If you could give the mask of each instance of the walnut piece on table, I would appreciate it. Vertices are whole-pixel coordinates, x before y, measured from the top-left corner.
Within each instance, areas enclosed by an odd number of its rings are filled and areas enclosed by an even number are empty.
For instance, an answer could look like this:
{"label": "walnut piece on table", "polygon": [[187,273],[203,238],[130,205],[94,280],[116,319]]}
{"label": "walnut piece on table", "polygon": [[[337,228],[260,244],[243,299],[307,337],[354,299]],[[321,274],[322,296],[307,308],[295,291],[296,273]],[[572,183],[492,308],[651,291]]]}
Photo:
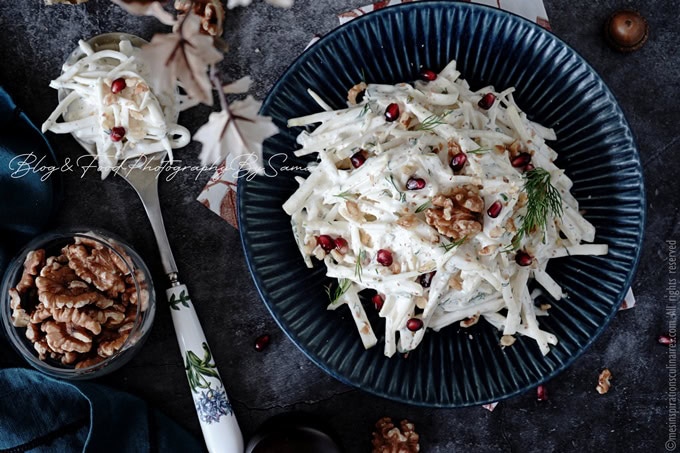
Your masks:
{"label": "walnut piece on table", "polygon": [[459,240],[465,237],[474,235],[482,231],[481,214],[485,204],[476,186],[457,186],[449,195],[439,194],[432,199],[433,208],[428,208],[425,212],[427,223],[435,228],[441,234],[455,240]]}
{"label": "walnut piece on table", "polygon": [[611,380],[613,376],[609,369],[605,368],[600,374],[598,378],[598,384],[596,389],[599,394],[604,394],[608,392],[611,386]]}
{"label": "walnut piece on table", "polygon": [[191,8],[193,13],[199,17],[201,21],[201,31],[212,36],[221,36],[223,32],[223,24],[225,16],[225,11],[220,0],[175,0],[174,4],[174,8],[182,15],[188,14]]}
{"label": "walnut piece on table", "polygon": [[415,431],[415,425],[407,420],[401,420],[400,427],[396,427],[392,422],[391,418],[387,417],[382,417],[375,425],[376,431],[372,433],[373,438],[372,443],[373,446],[372,453],[415,453],[420,451],[419,440],[419,436]]}

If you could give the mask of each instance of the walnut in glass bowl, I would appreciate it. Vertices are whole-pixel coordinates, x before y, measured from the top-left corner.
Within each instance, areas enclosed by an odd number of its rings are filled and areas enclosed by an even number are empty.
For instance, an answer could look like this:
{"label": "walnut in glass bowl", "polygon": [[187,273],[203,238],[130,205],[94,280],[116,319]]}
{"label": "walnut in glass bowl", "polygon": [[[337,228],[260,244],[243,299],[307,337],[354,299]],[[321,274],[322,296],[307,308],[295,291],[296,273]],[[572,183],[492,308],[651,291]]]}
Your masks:
{"label": "walnut in glass bowl", "polygon": [[14,348],[36,369],[57,377],[72,379],[86,379],[100,376],[118,368],[130,359],[141,346],[152,325],[155,312],[155,297],[149,271],[139,256],[128,246],[108,233],[83,230],[47,233],[28,244],[10,265],[4,277],[0,297],[3,327]]}

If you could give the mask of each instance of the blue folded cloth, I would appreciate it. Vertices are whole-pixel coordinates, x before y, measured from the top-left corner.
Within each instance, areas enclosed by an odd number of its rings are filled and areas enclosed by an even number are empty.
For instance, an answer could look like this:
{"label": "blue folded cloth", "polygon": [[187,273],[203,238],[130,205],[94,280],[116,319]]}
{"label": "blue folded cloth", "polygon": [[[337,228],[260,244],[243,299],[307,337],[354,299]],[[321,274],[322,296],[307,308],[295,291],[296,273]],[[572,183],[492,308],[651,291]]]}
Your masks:
{"label": "blue folded cloth", "polygon": [[54,152],[44,136],[21,109],[17,107],[7,92],[0,85],[0,278],[11,256],[17,252],[18,248],[47,227],[59,207],[61,196],[61,176]]}
{"label": "blue folded cloth", "polygon": [[62,381],[29,369],[11,368],[0,370],[0,451],[23,452],[134,452],[200,452],[205,450],[204,446],[179,426],[158,411],[148,407],[145,402],[134,396],[102,385],[80,381],[76,382]]}

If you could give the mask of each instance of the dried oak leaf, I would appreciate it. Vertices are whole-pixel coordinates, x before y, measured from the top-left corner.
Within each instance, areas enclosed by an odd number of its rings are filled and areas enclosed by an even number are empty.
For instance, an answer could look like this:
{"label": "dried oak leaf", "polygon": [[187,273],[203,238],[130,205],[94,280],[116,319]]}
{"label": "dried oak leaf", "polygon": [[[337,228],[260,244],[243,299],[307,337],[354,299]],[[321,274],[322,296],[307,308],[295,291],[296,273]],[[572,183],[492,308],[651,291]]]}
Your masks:
{"label": "dried oak leaf", "polygon": [[189,12],[182,20],[173,33],[161,34],[155,34],[150,43],[142,48],[140,58],[146,62],[151,73],[157,76],[153,81],[156,92],[173,92],[178,79],[189,97],[207,105],[213,105],[212,87],[208,74],[208,67],[222,60],[223,56],[214,46],[214,41],[212,37],[201,33],[201,20],[193,12]]}
{"label": "dried oak leaf", "polygon": [[173,15],[167,11],[163,9],[163,4],[168,2],[163,1],[149,0],[112,0],[112,2],[118,5],[131,14],[151,16],[155,17],[165,25],[173,25],[176,21]]}
{"label": "dried oak leaf", "polygon": [[233,102],[227,110],[211,113],[208,122],[195,133],[194,139],[202,143],[202,150],[200,156],[203,165],[218,163],[228,157],[232,162],[241,164],[249,171],[259,173],[263,172],[262,161],[262,144],[265,139],[278,133],[278,129],[273,123],[270,117],[265,117],[257,115],[261,104],[249,95],[245,100]]}

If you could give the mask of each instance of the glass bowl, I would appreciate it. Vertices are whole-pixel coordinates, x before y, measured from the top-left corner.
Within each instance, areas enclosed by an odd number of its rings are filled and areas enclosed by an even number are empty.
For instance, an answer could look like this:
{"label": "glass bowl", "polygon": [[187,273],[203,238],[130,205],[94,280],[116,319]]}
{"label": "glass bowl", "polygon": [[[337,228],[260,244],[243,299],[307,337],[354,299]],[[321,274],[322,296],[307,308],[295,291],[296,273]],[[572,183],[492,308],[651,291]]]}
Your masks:
{"label": "glass bowl", "polygon": [[[151,328],[155,314],[155,295],[149,270],[137,253],[127,244],[105,231],[80,228],[79,229],[50,232],[36,238],[28,244],[10,264],[4,276],[0,290],[0,313],[3,329],[13,347],[33,368],[55,377],[76,380],[97,378],[116,370],[129,361],[142,346]],[[28,259],[36,264],[25,271],[25,263]]]}

